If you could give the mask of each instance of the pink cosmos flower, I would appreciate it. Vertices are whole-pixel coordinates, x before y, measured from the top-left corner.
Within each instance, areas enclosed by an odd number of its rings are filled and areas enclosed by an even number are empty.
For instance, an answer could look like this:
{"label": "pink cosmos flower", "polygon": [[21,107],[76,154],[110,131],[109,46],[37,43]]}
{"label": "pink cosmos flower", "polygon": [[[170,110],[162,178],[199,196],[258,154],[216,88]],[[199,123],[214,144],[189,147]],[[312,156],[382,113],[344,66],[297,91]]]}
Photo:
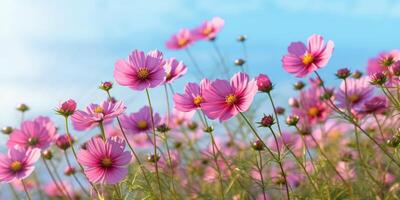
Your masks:
{"label": "pink cosmos flower", "polygon": [[55,111],[61,115],[65,116],[69,116],[73,114],[75,112],[77,105],[75,101],[71,99],[68,100],[64,102],[63,101]]}
{"label": "pink cosmos flower", "polygon": [[273,89],[273,85],[270,79],[267,75],[263,74],[258,74],[260,75],[256,77],[256,78],[257,83],[258,91],[263,92],[267,92],[267,93],[271,91]]}
{"label": "pink cosmos flower", "polygon": [[[28,177],[24,179],[24,183],[26,187],[26,188],[28,191],[34,189],[38,187],[38,185],[36,181],[35,181],[33,177]],[[11,184],[15,189],[19,191],[24,192],[24,187],[21,181],[15,181],[11,182]]]}
{"label": "pink cosmos flower", "polygon": [[[68,182],[64,181],[62,183],[58,182],[58,186],[52,181],[44,186],[43,188],[45,193],[50,197],[54,198],[58,198],[62,199],[66,197],[65,191],[65,189],[67,193],[71,195],[75,193],[74,192],[71,185]],[[62,190],[60,191],[59,187],[61,187]]]}
{"label": "pink cosmos flower", "polygon": [[196,40],[209,39],[214,39],[224,26],[224,21],[222,18],[218,17],[215,17],[210,20],[205,21],[198,27],[193,30],[192,31],[193,36]]}
{"label": "pink cosmos flower", "polygon": [[388,52],[382,52],[376,57],[372,58],[368,60],[367,73],[370,75],[380,72],[384,72],[390,70],[390,68],[395,62],[400,60],[400,50],[395,49]]}
{"label": "pink cosmos flower", "polygon": [[208,86],[203,95],[205,100],[202,104],[201,107],[207,116],[211,119],[219,119],[220,121],[224,121],[229,119],[233,117],[240,112],[244,112],[248,110],[258,89],[255,80],[250,80],[247,74],[241,72],[236,74],[231,78],[230,82],[226,80],[221,80],[217,79]]}
{"label": "pink cosmos flower", "polygon": [[42,150],[43,150],[47,149],[50,145],[52,141],[52,137],[53,137],[49,132],[47,128],[41,124],[35,121],[31,121],[27,120],[28,121],[24,121],[21,125],[21,129],[15,129],[13,132],[10,136],[8,141],[7,142],[7,147],[11,149],[12,148],[16,146],[19,146],[25,148],[38,148]]}
{"label": "pink cosmos flower", "polygon": [[373,87],[369,82],[369,81],[368,77],[363,77],[359,79],[347,79],[347,99],[346,96],[346,85],[343,80],[340,87],[340,90],[336,93],[335,97],[338,103],[338,106],[342,108],[347,108],[348,105],[351,108],[356,110],[360,110],[360,107],[368,100],[373,96],[373,92],[374,88]]}
{"label": "pink cosmos flower", "polygon": [[342,161],[341,161],[337,163],[336,168],[336,169],[345,180],[350,180],[356,177],[356,173],[354,169],[350,166],[350,163]]}
{"label": "pink cosmos flower", "polygon": [[321,123],[325,121],[328,117],[331,112],[331,110],[327,104],[321,100],[321,97],[324,92],[323,92],[322,88],[313,86],[307,90],[302,90],[298,98],[298,106],[292,108],[292,113],[300,117],[300,123],[305,123],[312,124]]}
{"label": "pink cosmos flower", "polygon": [[[146,106],[143,106],[138,112],[132,113],[128,116],[129,115],[123,115],[121,118],[122,127],[127,130],[134,134],[142,133],[146,133],[152,130],[152,123],[151,116],[150,107]],[[157,127],[160,123],[161,119],[158,113],[154,113],[154,126]]]}
{"label": "pink cosmos flower", "polygon": [[[133,134],[129,134],[125,135],[127,136],[129,142],[132,146],[139,147],[146,147],[151,146],[151,143],[149,142],[149,138],[147,135],[143,134],[131,135]],[[106,126],[105,129],[107,136],[108,137],[112,137],[116,136],[121,138],[125,138],[124,137],[119,127],[110,126]]]}
{"label": "pink cosmos flower", "polygon": [[[54,141],[57,147],[63,150],[65,150],[69,148],[70,147],[70,143],[68,135],[64,134],[60,135],[58,135],[55,137],[55,141]],[[72,142],[74,141],[73,137],[72,139],[71,137]]]}
{"label": "pink cosmos flower", "polygon": [[185,29],[180,29],[177,34],[172,35],[170,39],[166,42],[166,46],[168,49],[175,50],[183,49],[189,46],[194,40],[194,39],[189,29],[183,28]]}
{"label": "pink cosmos flower", "polygon": [[81,150],[78,154],[78,162],[82,164],[85,167],[84,172],[87,176],[90,181],[94,183],[99,183],[114,184],[118,183],[127,176],[128,170],[126,166],[131,160],[131,153],[128,151],[124,151],[125,147],[125,141],[118,137],[113,137],[109,138],[104,141],[98,137],[93,137],[86,143],[86,150]]}
{"label": "pink cosmos flower", "polygon": [[289,45],[288,50],[288,54],[284,55],[282,59],[282,63],[285,70],[288,72],[296,75],[296,77],[303,77],[311,73],[316,70],[325,66],[329,61],[334,48],[334,44],[330,39],[325,46],[322,36],[314,34],[308,38],[307,46],[302,42],[294,42]]}
{"label": "pink cosmos flower", "polygon": [[138,50],[134,50],[129,56],[128,60],[121,59],[117,61],[115,65],[114,76],[115,80],[122,86],[128,86],[132,89],[141,91],[147,88],[152,88],[156,87],[162,83],[165,79],[166,73],[163,67],[165,62],[163,59],[163,55],[160,51],[156,50],[146,53]]}
{"label": "pink cosmos flower", "polygon": [[386,97],[384,96],[375,96],[367,101],[363,104],[361,109],[360,112],[367,114],[373,114],[371,113],[379,114],[384,113],[384,112],[388,107],[388,101]]}
{"label": "pink cosmos flower", "polygon": [[8,155],[0,154],[0,181],[9,183],[17,180],[21,180],[27,178],[34,170],[34,164],[37,162],[41,155],[40,153],[40,149],[36,148],[30,149],[25,149],[19,146],[15,146],[8,149]]}
{"label": "pink cosmos flower", "polygon": [[174,108],[172,113],[171,122],[169,125],[171,128],[176,128],[182,125],[191,123],[192,121],[192,119],[195,113],[195,110],[188,112],[182,112]]}
{"label": "pink cosmos flower", "polygon": [[43,116],[40,116],[36,117],[33,121],[41,125],[42,126],[43,126],[48,130],[50,137],[54,138],[53,137],[56,135],[56,131],[57,132],[55,123],[48,117]]}
{"label": "pink cosmos flower", "polygon": [[115,103],[107,100],[103,102],[99,105],[100,104],[90,104],[86,109],[86,111],[78,110],[72,115],[72,124],[76,130],[81,131],[87,130],[98,126],[100,122],[107,124],[111,122],[114,118],[118,116],[124,112],[126,108],[124,103],[120,101]]}
{"label": "pink cosmos flower", "polygon": [[[286,178],[290,187],[296,187],[300,185],[302,181],[306,177],[304,177],[303,173],[300,173],[297,168],[295,163],[291,160],[285,160],[283,164],[283,168],[286,174]],[[284,178],[279,167],[277,166],[273,166],[270,171],[270,177],[274,183],[279,184],[284,184]]]}
{"label": "pink cosmos flower", "polygon": [[[283,132],[285,133],[282,133],[282,138],[281,136],[277,136],[278,145],[280,152],[283,152],[285,149],[285,144],[295,152],[300,152],[302,145],[301,137],[297,134],[293,134],[287,133]],[[278,149],[274,138],[272,136],[268,138],[267,143],[266,143],[269,148],[274,151],[277,151]]]}
{"label": "pink cosmos flower", "polygon": [[[206,167],[205,170],[203,178],[204,181],[208,183],[212,183],[217,181],[219,177],[219,174],[215,165],[215,162],[209,163],[209,166]],[[220,160],[218,160],[217,163],[221,171],[221,176],[223,180],[227,180],[231,175],[229,168],[224,161]],[[232,166],[230,167],[234,168],[236,167]],[[215,166],[210,166],[213,165]]]}
{"label": "pink cosmos flower", "polygon": [[206,88],[210,85],[210,81],[207,79],[203,79],[200,83],[200,85],[193,83],[190,82],[186,84],[184,93],[182,94],[175,94],[173,98],[175,105],[175,109],[176,109],[183,112],[189,112],[197,109],[201,107],[201,105],[204,101],[204,92]]}
{"label": "pink cosmos flower", "polygon": [[184,75],[187,71],[187,69],[185,65],[182,61],[178,62],[175,58],[172,58],[165,61],[164,67],[166,74],[165,81],[166,83],[170,83],[174,80],[175,80]]}

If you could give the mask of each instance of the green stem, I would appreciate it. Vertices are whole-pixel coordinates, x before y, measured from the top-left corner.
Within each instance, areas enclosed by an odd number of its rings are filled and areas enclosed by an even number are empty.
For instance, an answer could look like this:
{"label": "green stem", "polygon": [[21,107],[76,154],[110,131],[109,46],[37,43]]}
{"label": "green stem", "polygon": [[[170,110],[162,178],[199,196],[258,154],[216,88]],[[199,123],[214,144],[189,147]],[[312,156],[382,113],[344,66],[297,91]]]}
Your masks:
{"label": "green stem", "polygon": [[[42,161],[43,161],[46,168],[53,182],[56,186],[56,187],[59,191],[60,192],[64,194],[62,195],[66,195],[67,198],[71,200],[72,200],[71,196],[70,195],[66,189],[64,185],[60,186],[55,177],[51,171],[48,164],[46,160],[42,157]],[[62,182],[59,183],[62,184]]]}
{"label": "green stem", "polygon": [[28,191],[25,183],[23,179],[21,179],[21,182],[23,186],[23,188],[25,192],[26,196],[28,200],[31,200],[31,198]]}
{"label": "green stem", "polygon": [[99,122],[99,127],[102,139],[104,140],[102,141],[106,141],[106,136],[104,126],[102,121]]}
{"label": "green stem", "polygon": [[216,167],[218,171],[219,180],[220,186],[221,199],[224,200],[225,198],[223,182],[222,177],[222,173],[220,168],[219,165],[216,152],[215,148],[216,146],[215,140],[213,136],[212,132],[209,133],[211,138],[212,144],[212,149],[214,161],[216,165]]}
{"label": "green stem", "polygon": [[[153,112],[153,108],[151,102],[150,95],[148,90],[146,87],[146,94],[148,102],[150,108],[150,112],[152,125],[153,138],[154,144],[154,155],[156,158],[157,154],[157,149],[156,132],[154,118]],[[163,195],[160,178],[159,174],[158,163],[159,162],[155,161],[155,167],[157,180],[158,188],[159,186],[160,196],[161,200],[163,200]]]}
{"label": "green stem", "polygon": [[[73,176],[73,177],[83,191],[90,196],[89,192],[87,191],[83,185],[79,180],[75,173],[71,175]],[[68,167],[72,167],[71,163],[68,157],[67,151],[66,150],[62,151],[64,152],[64,156],[65,156]]]}

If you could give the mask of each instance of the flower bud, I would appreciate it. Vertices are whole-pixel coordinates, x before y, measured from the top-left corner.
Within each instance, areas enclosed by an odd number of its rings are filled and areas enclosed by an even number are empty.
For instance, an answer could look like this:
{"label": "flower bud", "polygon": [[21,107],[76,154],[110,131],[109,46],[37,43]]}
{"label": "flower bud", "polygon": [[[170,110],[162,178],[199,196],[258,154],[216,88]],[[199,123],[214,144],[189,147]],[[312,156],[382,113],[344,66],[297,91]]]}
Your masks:
{"label": "flower bud", "polygon": [[197,129],[198,128],[198,124],[197,123],[193,121],[194,122],[192,122],[187,125],[189,129],[193,131]]}
{"label": "flower bud", "polygon": [[358,79],[362,77],[363,73],[361,71],[357,70],[353,72],[352,76],[354,79]]}
{"label": "flower bud", "polygon": [[[66,150],[70,147],[70,143],[68,135],[64,134],[65,135],[58,135],[55,140],[55,143],[57,147],[58,147],[62,150]],[[73,141],[72,137],[71,139],[71,143]]]}
{"label": "flower bud", "polygon": [[296,82],[293,86],[295,90],[301,90],[305,87],[305,83],[301,81],[297,81],[299,82]]}
{"label": "flower bud", "polygon": [[241,35],[237,38],[238,42],[243,42],[247,40],[247,36],[245,35]]}
{"label": "flower bud", "polygon": [[208,133],[212,133],[214,130],[215,129],[211,126],[206,127],[204,128],[204,132]]}
{"label": "flower bud", "polygon": [[383,85],[387,80],[387,76],[382,72],[379,72],[375,73],[371,75],[370,76],[370,83],[374,85]]}
{"label": "flower bud", "polygon": [[286,124],[290,126],[296,126],[299,120],[299,116],[295,115],[291,115],[287,117],[286,120]]}
{"label": "flower bud", "polygon": [[270,127],[275,123],[274,120],[274,119],[272,115],[265,115],[264,113],[264,116],[258,124],[260,124],[260,127]]}
{"label": "flower bud", "polygon": [[279,115],[283,115],[285,113],[285,109],[282,107],[276,107],[276,113]]}
{"label": "flower bud", "polygon": [[155,156],[154,154],[151,154],[147,156],[147,161],[153,163],[158,162],[160,160],[160,156],[158,155]]}
{"label": "flower bud", "polygon": [[42,153],[43,158],[47,159],[48,160],[52,159],[53,155],[51,151],[49,150],[44,150]]}
{"label": "flower bud", "polygon": [[29,108],[26,104],[23,103],[19,104],[16,108],[17,110],[21,112],[25,112],[29,110]]}
{"label": "flower bud", "polygon": [[104,82],[103,81],[99,87],[99,89],[106,91],[106,92],[112,89],[113,83],[108,81]]}
{"label": "flower bud", "polygon": [[263,92],[269,93],[273,88],[272,82],[271,81],[267,75],[263,74],[258,74],[260,75],[256,77],[257,84],[258,88],[258,91]]}
{"label": "flower bud", "polygon": [[351,77],[351,73],[350,70],[346,68],[343,68],[336,71],[338,72],[334,75],[338,76],[336,77],[340,79],[345,79],[349,77],[350,75]]}
{"label": "flower bud", "polygon": [[12,133],[13,132],[13,128],[9,126],[5,126],[7,127],[3,127],[1,131],[2,133],[8,135]]}
{"label": "flower bud", "polygon": [[71,99],[70,99],[66,101],[61,103],[59,107],[56,110],[57,113],[65,117],[67,117],[71,115],[75,112],[77,105],[75,101]]}
{"label": "flower bud", "polygon": [[76,173],[76,169],[75,168],[71,166],[67,166],[64,171],[64,173],[66,176],[70,176]]}
{"label": "flower bud", "polygon": [[293,97],[291,98],[289,98],[288,102],[289,106],[296,108],[300,107],[299,106],[299,103],[297,99]]}
{"label": "flower bud", "polygon": [[239,66],[243,66],[244,65],[246,61],[243,59],[236,59],[234,63],[235,63],[235,65]]}
{"label": "flower bud", "polygon": [[264,150],[265,147],[262,141],[258,140],[254,141],[251,145],[253,149],[257,151],[260,151]]}
{"label": "flower bud", "polygon": [[165,133],[169,131],[171,129],[164,123],[156,127],[156,130],[161,133]]}
{"label": "flower bud", "polygon": [[334,93],[333,89],[328,89],[330,88],[326,89],[326,92],[325,90],[321,97],[322,100],[326,100],[331,99]]}

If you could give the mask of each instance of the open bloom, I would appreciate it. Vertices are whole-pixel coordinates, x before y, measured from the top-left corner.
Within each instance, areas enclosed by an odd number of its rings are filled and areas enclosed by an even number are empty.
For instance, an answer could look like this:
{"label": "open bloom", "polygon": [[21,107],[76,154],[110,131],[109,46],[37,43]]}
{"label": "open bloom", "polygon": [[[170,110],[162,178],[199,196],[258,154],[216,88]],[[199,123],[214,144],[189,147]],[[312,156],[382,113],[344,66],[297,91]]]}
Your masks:
{"label": "open bloom", "polygon": [[183,49],[189,46],[194,40],[189,29],[180,29],[177,33],[172,36],[171,37],[166,43],[166,47],[169,49],[174,50]]}
{"label": "open bloom", "polygon": [[282,63],[285,70],[288,72],[296,75],[296,77],[303,77],[316,70],[325,66],[329,61],[334,48],[334,44],[330,39],[325,46],[322,36],[314,34],[309,37],[307,46],[302,42],[294,42],[289,45],[288,50],[288,54],[284,55],[282,59]]}
{"label": "open bloom", "polygon": [[48,129],[42,124],[35,121],[31,121],[27,120],[28,121],[24,121],[21,125],[21,129],[17,129],[13,131],[13,132],[10,136],[8,141],[7,142],[7,146],[8,148],[12,148],[16,146],[18,146],[31,149],[32,148],[38,148],[42,150],[44,150],[49,147],[52,141],[53,137],[50,133]]}
{"label": "open bloom", "polygon": [[40,149],[36,148],[32,149],[25,149],[19,146],[15,146],[8,149],[8,155],[0,154],[0,182],[5,182],[9,183],[17,180],[21,180],[26,178],[32,173],[34,169],[34,165],[40,157]]}
{"label": "open bloom", "polygon": [[171,83],[173,80],[177,79],[182,76],[187,72],[187,69],[185,65],[182,61],[178,62],[175,58],[170,58],[172,59],[166,60],[164,67],[164,68],[166,72],[165,82],[167,83]]}
{"label": "open bloom", "polygon": [[90,181],[94,183],[99,183],[114,184],[118,183],[127,176],[128,172],[126,165],[130,162],[132,157],[130,151],[124,151],[125,147],[125,142],[121,138],[117,137],[113,137],[109,138],[105,141],[98,137],[93,137],[86,143],[86,150],[81,150],[78,154],[78,162],[84,166],[84,172]]}
{"label": "open bloom", "polygon": [[142,51],[134,50],[129,56],[128,60],[121,59],[117,61],[115,65],[114,76],[115,80],[121,85],[130,87],[132,89],[141,91],[148,88],[152,88],[156,87],[162,83],[165,79],[166,73],[163,67],[165,62],[163,59],[163,55],[159,50],[155,50],[146,54]]}
{"label": "open bloom", "polygon": [[205,21],[198,27],[193,30],[192,31],[193,36],[196,40],[207,39],[214,39],[223,27],[224,25],[224,21],[222,18],[218,17],[215,17],[210,20]]}
{"label": "open bloom", "polygon": [[175,109],[176,109],[183,112],[189,112],[197,109],[201,107],[201,105],[204,101],[204,97],[203,95],[205,90],[211,82],[207,79],[203,79],[200,83],[200,85],[193,83],[190,82],[186,84],[184,93],[182,94],[175,94],[173,98],[174,100],[175,105]]}
{"label": "open bloom", "polygon": [[292,109],[292,113],[300,117],[300,123],[315,124],[324,122],[328,117],[331,112],[331,110],[327,104],[321,100],[321,96],[323,93],[322,89],[318,87],[318,88],[314,86],[306,90],[301,91],[298,100],[299,105],[297,107],[293,107]]}
{"label": "open bloom", "polygon": [[86,111],[81,110],[77,110],[72,116],[72,123],[75,129],[79,131],[82,131],[90,129],[99,125],[100,122],[106,124],[112,122],[113,119],[118,116],[124,112],[126,108],[123,102],[120,101],[115,103],[107,100],[99,104],[90,104],[86,109]]}
{"label": "open bloom", "polygon": [[[121,118],[122,127],[130,132],[134,134],[142,133],[146,133],[152,130],[152,121],[151,116],[150,107],[146,106],[143,106],[138,112],[132,113],[129,115],[123,115]],[[161,119],[158,113],[153,113],[154,125],[156,128],[160,123]]]}
{"label": "open bloom", "polygon": [[244,112],[248,110],[258,89],[255,80],[250,80],[247,74],[241,72],[236,74],[231,78],[230,82],[226,80],[220,80],[218,79],[211,83],[205,90],[203,95],[205,100],[202,104],[201,107],[207,116],[211,119],[219,119],[220,121],[224,121],[229,119],[233,117],[240,112]]}
{"label": "open bloom", "polygon": [[344,81],[342,81],[340,88],[337,92],[335,97],[338,103],[338,106],[342,108],[346,108],[348,107],[357,110],[361,110],[360,107],[368,100],[373,96],[373,92],[374,88],[373,87],[370,83],[368,77],[362,77],[364,78],[356,79],[350,79],[346,80],[347,82],[347,88],[346,90],[346,85]]}
{"label": "open bloom", "polygon": [[370,75],[380,72],[384,72],[390,70],[393,64],[400,60],[400,50],[395,49],[388,52],[382,52],[376,57],[372,58],[368,60],[367,73]]}

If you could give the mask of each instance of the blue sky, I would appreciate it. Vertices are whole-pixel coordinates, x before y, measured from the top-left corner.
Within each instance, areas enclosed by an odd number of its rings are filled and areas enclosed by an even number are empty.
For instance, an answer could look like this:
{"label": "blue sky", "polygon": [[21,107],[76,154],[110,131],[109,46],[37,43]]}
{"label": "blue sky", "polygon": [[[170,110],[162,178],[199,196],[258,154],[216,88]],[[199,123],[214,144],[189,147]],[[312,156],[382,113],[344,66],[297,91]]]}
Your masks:
{"label": "blue sky", "polygon": [[[245,34],[249,37],[248,43],[249,63],[252,75],[261,72],[269,74],[279,90],[275,94],[281,105],[285,105],[287,97],[291,95],[291,84],[296,79],[282,70],[280,59],[291,41],[305,41],[308,36],[314,33],[318,33],[335,42],[335,51],[330,63],[321,73],[334,82],[333,72],[340,67],[348,67],[352,69],[364,69],[367,59],[381,51],[397,48],[400,43],[399,32],[400,2],[392,0],[338,0],[334,1],[312,0],[250,0],[246,1],[218,0],[185,1],[181,0],[111,1],[82,1],[78,0],[64,1],[29,1],[1,0],[0,5],[0,67],[1,71],[0,86],[0,126],[17,124],[18,114],[13,110],[18,103],[24,102],[32,107],[31,117],[38,114],[52,115],[53,109],[59,102],[68,98],[78,99],[81,108],[91,102],[97,102],[104,98],[103,94],[96,89],[99,82],[113,79],[112,73],[116,59],[125,57],[134,49],[150,50],[157,48],[163,51],[167,57],[176,57],[186,62],[191,72],[191,63],[183,52],[166,51],[164,44],[168,37],[182,27],[193,27],[214,16],[220,16],[225,19],[226,24],[217,41],[225,56],[232,62],[235,58],[242,57],[241,48],[235,40],[238,35]],[[202,67],[207,71],[212,69],[215,55],[209,43],[203,42],[194,45],[192,50]],[[115,90],[116,96],[126,101],[131,111],[138,109],[144,102],[144,95],[118,86]],[[194,78],[189,74],[174,85],[177,91],[181,91],[185,82]],[[155,101],[156,106],[159,110],[163,110],[164,101]],[[162,94],[156,90],[152,92],[154,99]]]}

